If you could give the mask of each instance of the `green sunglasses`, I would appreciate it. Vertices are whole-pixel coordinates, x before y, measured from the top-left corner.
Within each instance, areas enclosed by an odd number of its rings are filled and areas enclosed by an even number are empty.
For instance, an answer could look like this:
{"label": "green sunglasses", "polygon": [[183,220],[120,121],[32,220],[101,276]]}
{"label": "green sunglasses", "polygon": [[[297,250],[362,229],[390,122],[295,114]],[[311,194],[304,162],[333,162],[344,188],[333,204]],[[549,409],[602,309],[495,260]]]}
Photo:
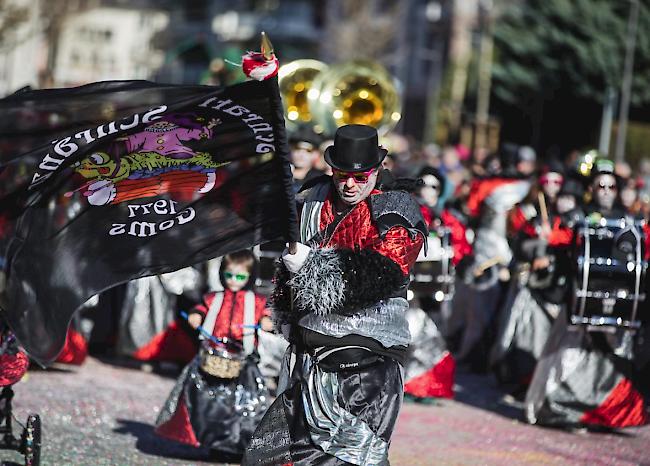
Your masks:
{"label": "green sunglasses", "polygon": [[242,282],[242,281],[246,281],[249,277],[250,275],[247,273],[239,273],[235,274],[230,272],[224,272],[224,276],[226,280],[234,279],[234,280]]}

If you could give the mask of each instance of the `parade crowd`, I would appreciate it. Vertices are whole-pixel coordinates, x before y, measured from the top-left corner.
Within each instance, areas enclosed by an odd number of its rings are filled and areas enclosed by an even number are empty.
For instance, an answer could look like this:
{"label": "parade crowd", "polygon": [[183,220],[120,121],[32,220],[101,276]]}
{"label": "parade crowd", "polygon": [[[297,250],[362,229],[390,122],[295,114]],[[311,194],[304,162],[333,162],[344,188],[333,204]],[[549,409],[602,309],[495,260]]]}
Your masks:
{"label": "parade crowd", "polygon": [[[156,421],[156,433],[166,438],[241,458],[249,464],[387,464],[387,450],[403,397],[414,402],[453,397],[456,370],[490,374],[511,398],[523,404],[526,420],[533,424],[568,427],[619,428],[646,424],[650,391],[650,347],[648,339],[645,263],[650,252],[650,158],[634,171],[625,163],[616,164],[593,152],[537,154],[531,147],[505,143],[496,152],[457,145],[421,145],[395,134],[379,140],[382,148],[363,159],[364,144],[374,135],[338,133],[335,143],[303,128],[289,134],[294,185],[301,216],[301,242],[295,252],[284,251],[285,243],[263,245],[168,274],[134,280],[91,299],[73,321],[59,363],[82,364],[86,354],[106,354],[180,370],[178,380]],[[333,180],[342,203],[326,193]],[[377,200],[363,206],[366,196]]]}

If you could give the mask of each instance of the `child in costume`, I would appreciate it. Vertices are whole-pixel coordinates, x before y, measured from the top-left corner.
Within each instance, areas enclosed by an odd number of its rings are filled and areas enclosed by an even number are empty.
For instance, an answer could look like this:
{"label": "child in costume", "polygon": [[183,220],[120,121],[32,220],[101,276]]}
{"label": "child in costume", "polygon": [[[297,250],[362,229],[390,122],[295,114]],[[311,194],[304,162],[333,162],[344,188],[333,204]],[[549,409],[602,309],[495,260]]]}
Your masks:
{"label": "child in costume", "polygon": [[257,366],[256,339],[256,327],[271,331],[272,325],[267,313],[265,298],[253,291],[256,260],[251,251],[241,251],[224,256],[220,270],[220,278],[225,290],[206,294],[201,302],[188,313],[188,321],[191,326],[200,330],[203,341],[201,351],[184,369],[156,421],[156,433],[161,436],[198,447],[202,446],[211,448],[216,454],[237,455],[242,454],[257,424],[266,410],[269,401],[267,389]]}

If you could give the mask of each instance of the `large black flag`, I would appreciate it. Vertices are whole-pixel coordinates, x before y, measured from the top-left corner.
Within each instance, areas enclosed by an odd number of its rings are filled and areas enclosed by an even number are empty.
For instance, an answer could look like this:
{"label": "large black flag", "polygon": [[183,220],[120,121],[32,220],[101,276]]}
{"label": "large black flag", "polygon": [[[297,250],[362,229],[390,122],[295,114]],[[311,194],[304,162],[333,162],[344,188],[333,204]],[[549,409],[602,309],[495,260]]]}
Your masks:
{"label": "large black flag", "polygon": [[91,296],[130,279],[167,272],[279,237],[296,240],[295,214],[286,139],[276,80],[261,81],[252,81],[226,88],[162,85],[144,81],[103,82],[75,88],[19,92],[0,101],[0,252],[6,278],[0,310],[29,354],[44,364],[54,359],[62,346],[69,321],[74,311]]}

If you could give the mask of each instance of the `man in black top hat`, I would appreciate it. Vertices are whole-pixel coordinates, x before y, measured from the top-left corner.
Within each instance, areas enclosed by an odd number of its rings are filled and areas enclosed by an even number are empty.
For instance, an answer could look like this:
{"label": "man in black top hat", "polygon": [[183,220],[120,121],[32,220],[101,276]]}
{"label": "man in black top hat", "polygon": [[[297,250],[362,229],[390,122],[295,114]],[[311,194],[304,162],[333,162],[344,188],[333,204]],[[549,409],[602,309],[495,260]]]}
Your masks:
{"label": "man in black top hat", "polygon": [[294,255],[285,250],[271,301],[275,321],[292,344],[287,354],[280,395],[258,427],[243,464],[268,465],[348,465],[387,465],[389,444],[403,397],[403,365],[411,339],[405,315],[409,303],[404,298],[409,272],[427,235],[426,227],[414,198],[406,192],[380,190],[377,184],[386,150],[378,146],[377,131],[369,126],[347,125],[337,131],[333,145],[325,150],[325,159],[333,170],[333,177],[324,176],[307,183],[299,195],[304,199],[300,228],[301,240]]}

